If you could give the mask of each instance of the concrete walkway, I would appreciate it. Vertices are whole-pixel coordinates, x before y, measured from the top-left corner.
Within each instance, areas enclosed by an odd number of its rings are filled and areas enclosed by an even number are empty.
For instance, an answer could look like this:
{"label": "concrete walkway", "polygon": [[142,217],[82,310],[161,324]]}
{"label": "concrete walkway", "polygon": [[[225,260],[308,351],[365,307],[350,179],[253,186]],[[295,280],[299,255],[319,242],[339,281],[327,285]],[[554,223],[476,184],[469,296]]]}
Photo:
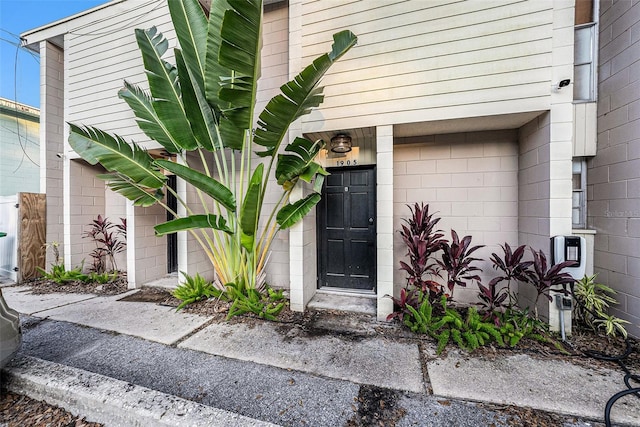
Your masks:
{"label": "concrete walkway", "polygon": [[[588,425],[585,420],[602,421],[607,398],[625,388],[620,370],[590,369],[555,360],[544,360],[524,355],[498,356],[490,360],[452,351],[445,357],[436,357],[432,343],[397,333],[384,333],[384,326],[363,315],[360,321],[323,319],[324,334],[307,330],[303,325],[262,322],[255,324],[214,322],[210,318],[188,314],[152,303],[118,301],[126,295],[104,297],[73,294],[32,294],[27,286],[4,286],[2,292],[9,305],[23,314],[24,344],[20,355],[5,369],[10,389],[58,404],[77,403],[71,410],[108,425],[344,425],[358,417],[366,421],[365,404],[371,395],[383,396],[386,414],[398,425],[508,425],[502,413],[468,402],[481,402],[530,408],[583,418],[568,425]],[[616,425],[640,425],[640,400],[629,396],[618,401],[611,414]],[[339,323],[353,332],[347,334],[331,326]]]}

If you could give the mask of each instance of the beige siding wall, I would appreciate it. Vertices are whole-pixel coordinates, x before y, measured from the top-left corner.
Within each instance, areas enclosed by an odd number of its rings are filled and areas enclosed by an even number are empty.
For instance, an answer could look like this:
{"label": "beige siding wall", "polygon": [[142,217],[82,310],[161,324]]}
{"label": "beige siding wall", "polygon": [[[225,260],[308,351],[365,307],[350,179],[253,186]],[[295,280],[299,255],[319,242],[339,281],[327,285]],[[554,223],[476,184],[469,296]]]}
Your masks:
{"label": "beige siding wall", "polygon": [[109,132],[115,132],[129,140],[146,141],[147,137],[140,131],[134,121],[134,116],[125,102],[118,97],[118,93],[125,79],[131,83],[139,84],[148,89],[142,61],[135,38],[134,29],[139,28],[147,29],[155,25],[169,41],[169,49],[165,58],[173,58],[172,50],[176,45],[174,32],[172,28],[166,2],[143,2],[135,0],[117,4],[104,10],[96,21],[83,27],[73,29],[66,37],[65,51],[67,56],[67,120],[76,123],[95,126]]}
{"label": "beige siding wall", "polygon": [[[304,119],[304,130],[335,129],[456,118],[548,109],[551,80],[553,22],[554,18],[553,2],[549,0],[521,1],[370,1],[305,0],[302,6],[302,43],[304,63],[329,49],[334,32],[350,28],[358,37],[358,44],[334,67],[325,80],[326,98],[321,109]],[[555,32],[567,32],[570,41],[573,33],[570,28],[556,28]],[[571,19],[573,7],[565,9]]]}
{"label": "beige siding wall", "polygon": [[[7,196],[22,192],[40,193],[40,178],[39,157],[40,153],[39,142],[39,124],[37,116],[20,114],[20,104],[12,108],[11,103],[1,102],[0,111],[0,196]],[[39,110],[31,109],[37,114]]]}
{"label": "beige siding wall", "polygon": [[[400,230],[404,218],[411,214],[406,205],[424,202],[429,204],[431,212],[442,218],[438,225],[447,238],[451,237],[450,230],[455,229],[459,236],[472,235],[472,245],[486,245],[473,254],[485,261],[476,264],[484,270],[481,276],[485,284],[492,278],[493,270],[488,260],[492,252],[502,253],[498,245],[506,242],[514,246],[518,239],[518,147],[516,131],[499,131],[441,135],[426,137],[424,144],[398,145],[394,146],[394,230]],[[477,287],[455,289],[454,295],[458,301],[475,302]],[[407,251],[398,232],[394,236],[394,265],[397,266]],[[396,269],[393,282],[399,287],[405,283],[405,272]]]}
{"label": "beige siding wall", "polygon": [[597,231],[595,242],[595,272],[599,275],[598,280],[618,290],[617,300],[621,303],[612,309],[611,313],[632,322],[627,328],[633,335],[640,336],[640,31],[640,3],[627,0],[614,1],[602,1],[600,7],[600,51],[598,121],[598,149],[596,157],[589,163],[588,178],[588,207],[589,225]]}

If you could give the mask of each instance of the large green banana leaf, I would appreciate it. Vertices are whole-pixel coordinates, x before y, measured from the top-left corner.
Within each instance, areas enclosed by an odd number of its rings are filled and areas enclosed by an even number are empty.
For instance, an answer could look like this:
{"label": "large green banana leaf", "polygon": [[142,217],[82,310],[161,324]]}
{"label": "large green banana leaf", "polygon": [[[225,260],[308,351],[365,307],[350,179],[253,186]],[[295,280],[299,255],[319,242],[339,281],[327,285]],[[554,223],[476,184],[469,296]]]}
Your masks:
{"label": "large green banana leaf", "polygon": [[175,49],[175,57],[178,70],[183,102],[186,115],[190,123],[194,135],[200,146],[210,151],[219,146],[217,132],[217,120],[214,112],[207,102],[202,86],[198,84],[197,80],[192,71],[192,67],[188,67],[180,49]]}
{"label": "large green banana leaf", "polygon": [[155,234],[160,236],[176,232],[203,228],[220,230],[231,234],[232,230],[227,227],[225,219],[221,216],[210,214],[202,214],[198,215],[192,215],[187,217],[179,218],[154,226]]}
{"label": "large green banana leaf", "polygon": [[227,0],[217,0],[211,2],[209,14],[209,19],[207,31],[206,47],[205,80],[205,89],[206,97],[210,104],[219,106],[222,110],[228,108],[228,104],[224,103],[218,96],[221,86],[221,78],[225,76],[231,76],[232,72],[226,67],[221,64],[218,59],[218,54],[220,47],[220,33],[224,17],[226,10],[230,7]]}
{"label": "large green banana leaf", "polygon": [[180,47],[184,55],[185,62],[189,69],[194,83],[204,91],[205,66],[206,62],[206,44],[208,29],[207,19],[202,8],[197,0],[185,0],[177,1],[173,0],[168,2],[169,9]]}
{"label": "large green banana leaf", "polygon": [[135,29],[136,37],[142,56],[153,100],[152,105],[159,118],[164,124],[169,133],[173,136],[173,140],[184,150],[193,150],[198,146],[185,113],[181,99],[180,88],[178,82],[178,73],[176,68],[162,58],[168,47],[168,42],[156,28],[145,30]]}
{"label": "large green banana leaf", "polygon": [[132,201],[135,206],[147,207],[155,204],[163,199],[164,195],[163,191],[160,189],[153,189],[141,186],[131,181],[126,177],[116,172],[114,173],[97,175],[98,178],[106,181],[109,188]]}
{"label": "large green banana leaf", "polygon": [[233,194],[228,188],[218,181],[187,166],[177,163],[171,161],[158,159],[154,162],[162,168],[168,170],[204,192],[233,213],[236,209],[236,202]]}
{"label": "large green banana leaf", "polygon": [[143,132],[150,138],[158,142],[170,153],[177,153],[181,151],[177,142],[173,140],[173,136],[168,131],[164,123],[158,117],[153,107],[153,102],[150,96],[137,86],[124,81],[124,87],[117,93],[121,99],[125,100],[136,116],[138,125]]}
{"label": "large green banana leaf", "polygon": [[324,144],[322,141],[313,142],[299,137],[285,147],[285,154],[278,155],[278,160],[276,168],[276,177],[279,185],[286,185],[285,190],[293,186],[299,177],[309,182],[322,167],[313,161]]}
{"label": "large green banana leaf", "polygon": [[258,121],[258,127],[255,133],[254,142],[264,147],[264,151],[255,153],[261,156],[273,156],[278,150],[291,123],[303,115],[308,113],[313,107],[317,107],[323,101],[322,88],[317,87],[321,79],[333,63],[357,43],[357,37],[351,32],[346,30],[335,34],[331,52],[319,57],[292,80],[281,87],[283,93],[272,98],[260,115]]}
{"label": "large green banana leaf", "polygon": [[288,204],[279,210],[277,217],[277,222],[280,226],[280,229],[285,229],[290,227],[300,221],[305,215],[309,213],[314,206],[320,201],[321,197],[319,193],[313,193],[305,197],[292,204]]}
{"label": "large green banana leaf", "polygon": [[228,4],[231,8],[225,11],[220,32],[221,41],[219,46],[218,59],[220,64],[233,72],[221,78],[218,98],[223,101],[229,103],[230,107],[223,109],[224,119],[219,123],[225,146],[236,149],[242,149],[242,144],[245,138],[246,131],[253,128],[253,116],[256,100],[257,84],[260,73],[260,59],[262,24],[262,0],[228,0]]}
{"label": "large green banana leaf", "polygon": [[91,164],[100,163],[107,171],[120,173],[126,177],[134,184],[152,189],[160,189],[165,184],[166,179],[153,162],[153,158],[144,150],[134,143],[128,143],[118,136],[114,136],[93,127],[82,127],[69,123],[70,129],[69,144],[82,157]]}
{"label": "large green banana leaf", "polygon": [[241,228],[242,233],[241,240],[243,246],[250,251],[253,249],[255,235],[259,218],[259,210],[261,203],[261,196],[260,192],[263,182],[264,164],[259,164],[256,168],[252,176],[247,189],[240,214]]}

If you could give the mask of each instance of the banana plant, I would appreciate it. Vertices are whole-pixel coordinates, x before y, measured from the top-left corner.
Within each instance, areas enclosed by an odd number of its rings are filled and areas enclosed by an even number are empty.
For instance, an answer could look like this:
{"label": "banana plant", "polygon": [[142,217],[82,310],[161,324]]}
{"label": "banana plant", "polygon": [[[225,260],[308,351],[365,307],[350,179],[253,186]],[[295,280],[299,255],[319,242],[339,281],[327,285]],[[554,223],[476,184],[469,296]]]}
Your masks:
{"label": "banana plant", "polygon": [[[257,115],[256,106],[257,83],[260,76],[260,56],[263,9],[262,0],[215,0],[207,16],[197,0],[168,1],[169,10],[179,44],[174,50],[175,65],[165,60],[170,42],[154,27],[146,30],[136,29],[135,33],[148,81],[149,91],[126,81],[118,94],[132,110],[139,126],[146,136],[176,157],[176,161],[155,159],[137,143],[92,127],[70,124],[69,145],[90,164],[101,164],[108,172],[102,175],[109,187],[140,206],[160,205],[173,214],[175,219],[155,226],[156,235],[185,231],[191,234],[207,254],[216,272],[216,286],[224,291],[227,284],[246,289],[262,289],[265,278],[264,268],[272,241],[277,233],[299,222],[320,200],[320,191],[326,171],[314,160],[324,145],[324,141],[311,141],[298,136],[289,143],[288,130],[290,124],[323,102],[321,79],[335,62],[356,44],[357,38],[349,31],[334,33],[332,49],[316,59],[292,80],[281,87],[281,93],[269,101],[263,111]],[[201,205],[201,213],[196,213],[190,204],[168,186],[164,171],[175,175],[194,188]],[[279,186],[281,195],[271,212],[262,212],[267,189],[275,185]],[[312,184],[313,191],[301,200],[292,201],[291,195],[295,187],[305,182]],[[169,208],[164,198],[167,192],[173,193],[186,212],[183,216]]]}

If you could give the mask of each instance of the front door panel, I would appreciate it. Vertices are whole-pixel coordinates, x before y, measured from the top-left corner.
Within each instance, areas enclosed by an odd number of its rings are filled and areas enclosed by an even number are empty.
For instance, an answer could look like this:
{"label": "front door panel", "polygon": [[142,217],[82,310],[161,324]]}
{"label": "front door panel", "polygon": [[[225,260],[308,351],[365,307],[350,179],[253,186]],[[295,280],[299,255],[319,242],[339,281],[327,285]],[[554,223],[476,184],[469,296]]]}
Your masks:
{"label": "front door panel", "polygon": [[319,287],[328,287],[375,291],[375,267],[376,263],[375,226],[375,171],[372,167],[366,169],[340,169],[330,170],[331,174],[325,181],[322,198],[318,206],[318,238],[319,252],[318,257]]}

